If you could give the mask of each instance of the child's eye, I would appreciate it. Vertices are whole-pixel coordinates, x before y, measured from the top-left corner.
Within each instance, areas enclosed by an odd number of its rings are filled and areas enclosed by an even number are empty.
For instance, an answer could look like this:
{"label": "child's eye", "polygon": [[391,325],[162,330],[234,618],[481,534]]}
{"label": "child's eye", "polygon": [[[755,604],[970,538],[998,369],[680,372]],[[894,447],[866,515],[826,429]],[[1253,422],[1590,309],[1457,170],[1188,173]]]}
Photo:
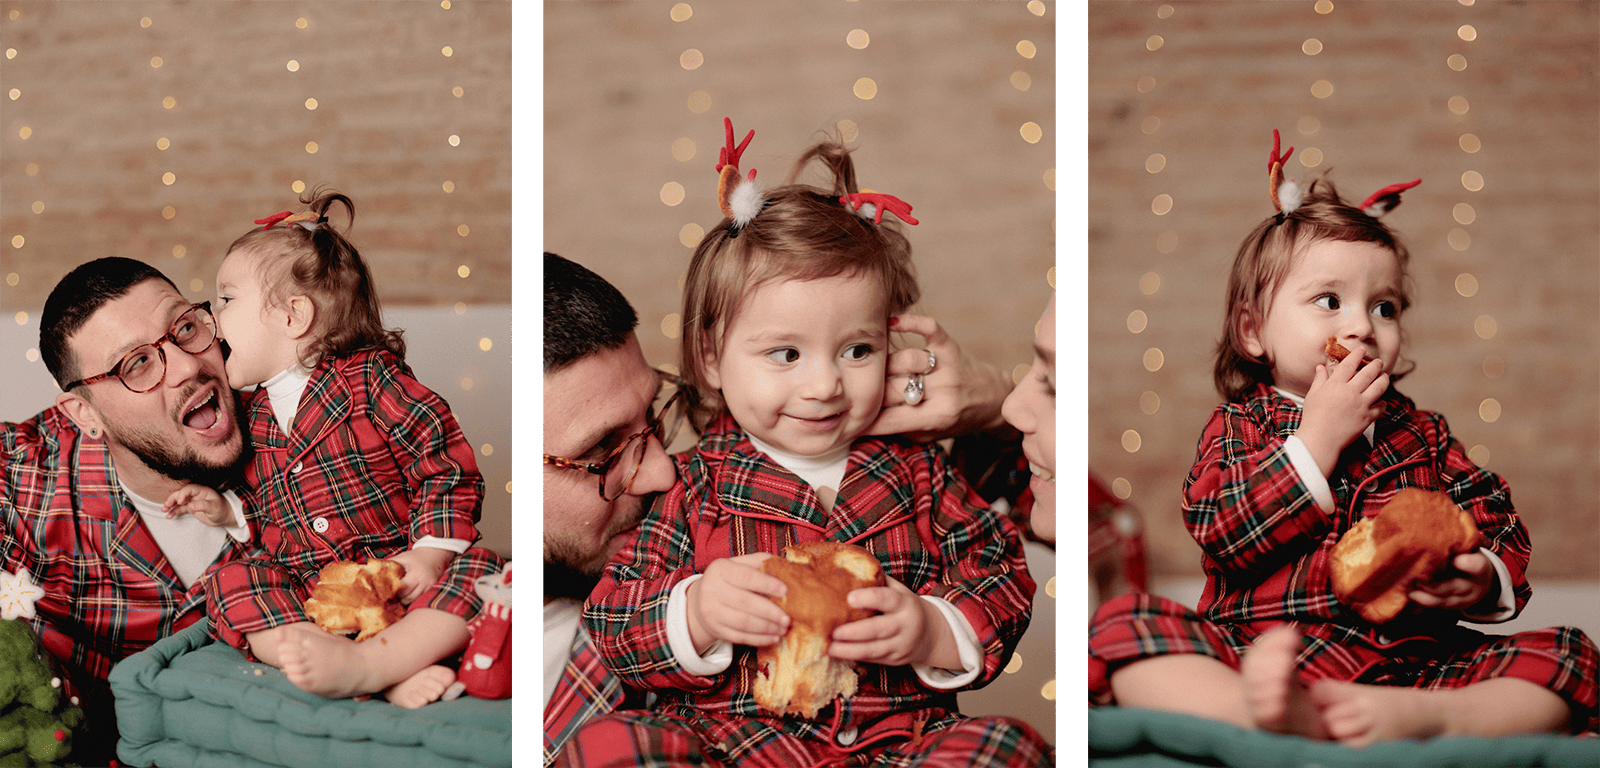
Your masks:
{"label": "child's eye", "polygon": [[1331,294],[1323,294],[1315,299],[1313,303],[1317,306],[1329,310],[1338,310],[1341,306],[1338,296]]}
{"label": "child's eye", "polygon": [[846,360],[853,361],[861,361],[867,359],[873,354],[874,350],[872,345],[863,343],[851,345],[845,349],[843,355]]}
{"label": "child's eye", "polygon": [[798,351],[792,348],[782,348],[766,353],[766,358],[775,363],[782,364],[792,364],[798,361],[800,355]]}
{"label": "child's eye", "polygon": [[1381,301],[1376,304],[1372,311],[1375,316],[1386,319],[1392,319],[1398,316],[1398,308],[1393,302],[1385,301]]}

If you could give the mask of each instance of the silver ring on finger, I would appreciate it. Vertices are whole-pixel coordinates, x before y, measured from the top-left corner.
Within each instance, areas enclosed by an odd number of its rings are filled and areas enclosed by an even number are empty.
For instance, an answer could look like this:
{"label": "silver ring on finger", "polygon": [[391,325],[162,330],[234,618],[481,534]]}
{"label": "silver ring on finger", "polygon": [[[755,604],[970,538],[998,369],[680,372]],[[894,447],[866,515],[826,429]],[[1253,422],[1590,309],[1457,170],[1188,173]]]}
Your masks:
{"label": "silver ring on finger", "polygon": [[925,349],[928,358],[927,367],[922,373],[923,376],[930,374],[935,370],[937,362],[935,354],[931,349]]}
{"label": "silver ring on finger", "polygon": [[923,374],[911,374],[908,379],[905,389],[905,399],[907,404],[915,406],[923,400],[925,392],[923,378]]}

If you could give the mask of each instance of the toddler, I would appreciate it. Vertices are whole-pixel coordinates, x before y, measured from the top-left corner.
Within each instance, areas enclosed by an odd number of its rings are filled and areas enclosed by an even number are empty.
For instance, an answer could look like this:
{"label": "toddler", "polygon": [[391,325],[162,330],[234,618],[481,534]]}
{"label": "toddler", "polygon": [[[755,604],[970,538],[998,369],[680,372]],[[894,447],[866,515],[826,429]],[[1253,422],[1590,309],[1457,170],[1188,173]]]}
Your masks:
{"label": "toddler", "polygon": [[[728,218],[700,242],[689,269],[684,296],[682,368],[699,444],[677,458],[682,480],[645,514],[638,537],[613,560],[585,609],[585,622],[605,662],[629,685],[655,691],[661,699],[652,711],[621,712],[595,719],[566,743],[557,765],[737,765],[749,760],[807,765],[861,754],[894,766],[929,757],[976,765],[1041,765],[1051,759],[1048,745],[1026,724],[1001,718],[964,718],[956,712],[955,691],[984,685],[998,674],[1027,625],[1035,583],[1027,576],[1018,530],[986,507],[936,447],[862,435],[883,407],[891,318],[918,299],[908,242],[884,209],[911,223],[910,206],[890,196],[857,194],[852,161],[843,145],[824,141],[801,156],[790,180],[816,159],[832,174],[831,191],[793,183],[765,193],[738,176],[739,147],[727,122],[721,200]],[[814,718],[776,716],[755,703],[756,648],[778,642],[790,619],[771,601],[785,586],[760,570],[762,561],[794,543],[820,540],[857,544],[878,556],[888,586],[855,590],[848,602],[878,614],[837,628],[828,654],[860,664],[859,691],[824,707]]]}
{"label": "toddler", "polygon": [[[231,387],[257,387],[246,401],[244,422],[255,453],[246,475],[257,502],[253,512],[260,548],[254,557],[224,565],[207,578],[206,595],[216,637],[277,667],[302,689],[333,698],[381,692],[397,705],[413,708],[437,699],[454,679],[453,670],[435,663],[466,646],[467,623],[482,607],[473,584],[478,577],[502,570],[503,560],[488,550],[472,547],[483,490],[473,453],[443,399],[414,379],[403,359],[405,348],[399,331],[385,329],[368,269],[354,245],[328,222],[328,209],[338,202],[354,222],[353,202],[342,193],[313,191],[307,213],[271,216],[231,245],[217,273],[217,323],[231,351],[225,366]],[[310,623],[302,607],[323,566],[341,560],[390,559],[404,566],[404,618],[360,644]],[[169,498],[169,514],[189,512],[214,520],[221,515],[211,489],[189,486]]]}
{"label": "toddler", "polygon": [[[1407,248],[1377,217],[1397,203],[1399,193],[1418,182],[1387,187],[1356,208],[1345,204],[1327,178],[1314,179],[1302,195],[1292,181],[1282,182],[1276,135],[1268,169],[1279,213],[1258,225],[1238,250],[1230,276],[1224,328],[1214,375],[1225,402],[1210,416],[1184,489],[1185,523],[1202,549],[1206,584],[1197,612],[1146,593],[1119,597],[1097,611],[1090,634],[1090,702],[1178,710],[1252,727],[1363,746],[1384,739],[1590,730],[1596,726],[1596,648],[1580,630],[1561,627],[1494,637],[1460,625],[1457,621],[1500,622],[1516,616],[1532,593],[1524,576],[1531,546],[1502,479],[1472,463],[1440,415],[1419,409],[1392,387],[1406,368],[1401,321],[1410,303]],[[1406,487],[1444,491],[1473,518],[1481,533],[1481,548],[1455,557],[1437,574],[1411,588],[1407,612],[1379,627],[1334,598],[1328,554],[1344,533]],[[1324,350],[1330,336],[1351,353],[1338,363]]]}

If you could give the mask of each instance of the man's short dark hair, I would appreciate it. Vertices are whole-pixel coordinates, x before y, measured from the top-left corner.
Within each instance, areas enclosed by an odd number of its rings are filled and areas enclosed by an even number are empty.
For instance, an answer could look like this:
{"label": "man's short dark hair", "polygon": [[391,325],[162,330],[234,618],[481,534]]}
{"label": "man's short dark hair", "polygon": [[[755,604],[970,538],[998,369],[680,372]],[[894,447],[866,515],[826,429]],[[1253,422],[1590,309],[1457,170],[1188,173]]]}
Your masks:
{"label": "man's short dark hair", "polygon": [[637,325],[637,313],[618,290],[604,279],[582,266],[547,251],[544,262],[544,374],[554,373],[588,356],[601,351],[620,348]]}
{"label": "man's short dark hair", "polygon": [[150,279],[160,279],[177,291],[176,286],[162,272],[138,260],[122,257],[105,257],[85,263],[75,268],[59,281],[45,302],[40,319],[40,355],[59,386],[83,377],[78,361],[68,345],[68,340],[104,305],[127,294],[133,287]]}

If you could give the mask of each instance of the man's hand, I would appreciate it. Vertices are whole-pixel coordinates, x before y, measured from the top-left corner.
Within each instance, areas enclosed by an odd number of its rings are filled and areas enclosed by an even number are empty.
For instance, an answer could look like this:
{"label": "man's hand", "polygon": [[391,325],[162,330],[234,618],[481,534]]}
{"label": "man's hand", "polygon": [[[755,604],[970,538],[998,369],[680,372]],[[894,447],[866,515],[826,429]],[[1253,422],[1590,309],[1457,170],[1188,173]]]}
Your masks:
{"label": "man's hand", "polygon": [[211,527],[232,527],[235,522],[233,510],[223,497],[212,488],[195,484],[189,484],[172,493],[164,503],[162,509],[168,519],[172,519],[182,514],[190,514]]}
{"label": "man's hand", "polygon": [[1418,583],[1408,594],[1408,598],[1420,606],[1464,611],[1472,608],[1487,598],[1498,598],[1498,582],[1494,568],[1488,557],[1480,549],[1472,552],[1456,555],[1448,566],[1441,568],[1430,580]]}
{"label": "man's hand", "polygon": [[690,637],[697,652],[703,654],[718,639],[734,644],[760,647],[778,643],[791,620],[769,597],[783,597],[788,588],[781,580],[760,570],[761,563],[771,555],[767,553],[753,553],[731,558],[716,559],[709,564],[701,578],[689,586],[685,595]]}
{"label": "man's hand", "polygon": [[898,581],[890,577],[887,586],[858,589],[849,593],[848,600],[852,607],[876,610],[881,614],[839,626],[834,632],[828,654],[834,658],[896,666],[920,664],[948,669],[961,669],[961,663],[952,630],[939,610]]}
{"label": "man's hand", "polygon": [[417,596],[437,582],[444,571],[456,556],[454,552],[439,547],[422,546],[386,558],[398,563],[404,567],[405,572],[402,578],[403,587],[398,599],[404,604],[410,604]]}

